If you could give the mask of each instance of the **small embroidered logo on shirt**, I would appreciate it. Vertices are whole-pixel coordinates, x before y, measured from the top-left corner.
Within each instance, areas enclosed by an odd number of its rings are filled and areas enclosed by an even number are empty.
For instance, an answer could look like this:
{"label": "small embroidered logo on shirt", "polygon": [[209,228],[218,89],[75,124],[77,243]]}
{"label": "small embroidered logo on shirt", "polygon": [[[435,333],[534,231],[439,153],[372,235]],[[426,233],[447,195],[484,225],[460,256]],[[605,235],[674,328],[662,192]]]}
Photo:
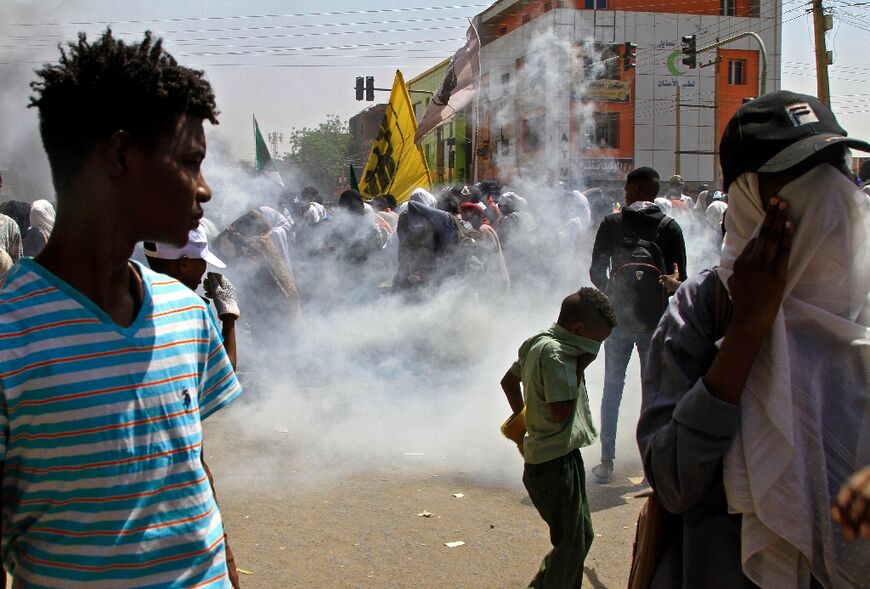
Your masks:
{"label": "small embroidered logo on shirt", "polygon": [[182,393],[183,399],[183,403],[185,408],[189,408],[191,404],[191,398],[188,389],[184,389]]}

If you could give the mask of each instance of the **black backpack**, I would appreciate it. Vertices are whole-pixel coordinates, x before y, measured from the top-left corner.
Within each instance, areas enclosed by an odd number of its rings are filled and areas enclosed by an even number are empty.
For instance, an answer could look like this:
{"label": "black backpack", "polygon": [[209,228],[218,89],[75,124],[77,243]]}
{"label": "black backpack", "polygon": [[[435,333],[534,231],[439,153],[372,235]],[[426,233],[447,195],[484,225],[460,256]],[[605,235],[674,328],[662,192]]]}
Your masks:
{"label": "black backpack", "polygon": [[626,231],[625,225],[621,223],[622,233],[611,256],[610,277],[607,293],[619,319],[619,325],[631,330],[649,331],[655,328],[667,305],[667,295],[665,290],[659,283],[659,277],[666,272],[664,255],[656,242],[661,231],[672,219],[666,215],[658,224],[652,241],[643,239],[637,231]]}

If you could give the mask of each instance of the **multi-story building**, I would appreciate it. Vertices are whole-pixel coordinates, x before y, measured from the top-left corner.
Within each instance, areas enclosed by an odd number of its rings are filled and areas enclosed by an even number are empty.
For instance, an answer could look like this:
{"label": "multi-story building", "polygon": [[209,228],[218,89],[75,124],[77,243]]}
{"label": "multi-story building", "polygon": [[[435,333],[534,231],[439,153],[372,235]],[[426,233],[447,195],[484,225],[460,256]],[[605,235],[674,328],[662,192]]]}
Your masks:
{"label": "multi-story building", "polygon": [[[470,119],[472,115],[472,108],[468,107],[454,116],[447,122],[426,135],[420,144],[428,165],[433,183],[467,183],[471,181],[472,171],[469,167],[473,161]],[[431,94],[435,92],[444,79],[450,60],[447,59],[408,81],[407,84],[417,121],[422,120],[431,99]]]}
{"label": "multi-story building", "polygon": [[[745,32],[758,33],[767,49],[766,92],[780,87],[780,69],[782,6],[780,0],[499,0],[474,19],[481,39],[481,66],[477,179],[490,177],[509,182],[520,176],[533,181],[563,182],[574,187],[620,185],[630,168],[652,165],[665,180],[676,172],[690,182],[718,182],[718,143],[725,125],[743,99],[756,97],[761,90],[760,73],[763,63],[758,41],[747,37],[696,55],[698,68],[690,69],[682,64],[682,36],[695,35],[697,49]],[[637,44],[635,67],[626,67],[626,43]]]}
{"label": "multi-story building", "polygon": [[348,126],[351,136],[351,142],[348,148],[348,161],[361,172],[368,159],[372,144],[377,135],[387,107],[386,103],[371,105],[350,118],[348,122]]}

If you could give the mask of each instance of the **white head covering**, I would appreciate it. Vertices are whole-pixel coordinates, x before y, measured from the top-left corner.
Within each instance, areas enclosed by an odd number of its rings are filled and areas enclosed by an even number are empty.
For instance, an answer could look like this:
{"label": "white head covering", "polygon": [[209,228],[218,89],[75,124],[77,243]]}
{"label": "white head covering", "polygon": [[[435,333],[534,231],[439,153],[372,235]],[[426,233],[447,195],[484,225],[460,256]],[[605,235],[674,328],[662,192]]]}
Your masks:
{"label": "white head covering", "polygon": [[721,225],[724,217],[727,210],[728,206],[724,201],[713,201],[706,209],[705,214],[708,224],[715,229],[721,229]]}
{"label": "white head covering", "polygon": [[412,193],[409,200],[417,202],[433,208],[437,208],[437,199],[433,195],[423,188],[417,188]]}
{"label": "white head covering", "polygon": [[292,221],[276,210],[266,206],[262,206],[260,210],[263,216],[271,228],[267,235],[271,239],[277,250],[281,253],[288,268],[292,270],[291,255],[291,241]]}
{"label": "white head covering", "polygon": [[39,199],[32,203],[30,214],[30,226],[39,230],[44,236],[46,240],[51,233],[55,220],[55,211],[53,206],[47,200]]}
{"label": "white head covering", "polygon": [[13,264],[13,261],[4,248],[0,245],[0,282],[4,278]]}
{"label": "white head covering", "polygon": [[673,205],[669,199],[662,197],[658,197],[653,200],[655,205],[659,206],[660,210],[666,215],[671,215]]}
{"label": "white head covering", "polygon": [[319,203],[311,202],[308,208],[303,215],[303,219],[307,221],[312,225],[320,223],[325,218],[325,207]]}
{"label": "white head covering", "polygon": [[[788,264],[788,276],[782,306],[756,359],[741,398],[741,428],[724,460],[724,481],[730,511],[742,514],[741,547],[743,572],[761,587],[809,587],[811,574],[825,587],[863,587],[870,578],[870,559],[861,543],[846,544],[831,517],[831,505],[840,485],[854,472],[870,462],[870,403],[867,384],[870,379],[870,214],[870,201],[844,175],[828,164],[816,166],[781,189],[780,196],[789,203],[788,215],[796,226]],[[757,235],[764,215],[756,173],[745,173],[731,184],[725,242],[718,274],[726,285],[736,260],[749,240]]]}
{"label": "white head covering", "polygon": [[291,218],[268,206],[261,206],[260,210],[263,216],[272,229],[275,229],[283,227],[292,227],[293,223]]}
{"label": "white head covering", "polygon": [[573,190],[572,193],[574,199],[577,206],[577,213],[574,218],[578,218],[581,224],[581,228],[585,228],[591,226],[591,209],[587,198],[581,191]]}

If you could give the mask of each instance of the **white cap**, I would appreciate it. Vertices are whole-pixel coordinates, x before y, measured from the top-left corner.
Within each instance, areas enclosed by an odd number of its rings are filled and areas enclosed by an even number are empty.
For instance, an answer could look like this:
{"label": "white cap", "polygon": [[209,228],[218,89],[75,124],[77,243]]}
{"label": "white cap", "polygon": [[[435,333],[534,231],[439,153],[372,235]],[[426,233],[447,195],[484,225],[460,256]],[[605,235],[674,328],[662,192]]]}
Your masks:
{"label": "white cap", "polygon": [[206,233],[204,226],[201,221],[197,228],[190,231],[188,241],[186,245],[180,248],[161,243],[152,243],[146,242],[144,245],[144,252],[146,256],[153,258],[175,260],[185,256],[192,259],[202,259],[213,266],[222,269],[226,268],[226,264],[209,251]]}

